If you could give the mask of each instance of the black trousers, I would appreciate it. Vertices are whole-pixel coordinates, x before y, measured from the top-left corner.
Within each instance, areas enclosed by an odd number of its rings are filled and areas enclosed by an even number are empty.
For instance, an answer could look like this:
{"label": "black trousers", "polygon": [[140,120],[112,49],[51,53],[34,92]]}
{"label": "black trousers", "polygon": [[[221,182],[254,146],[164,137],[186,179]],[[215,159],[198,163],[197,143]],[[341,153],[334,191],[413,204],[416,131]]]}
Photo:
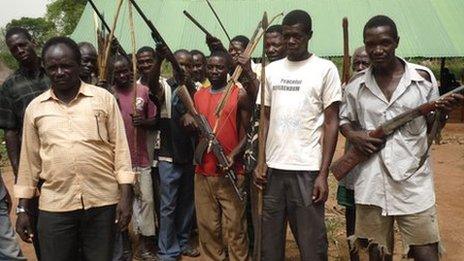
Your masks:
{"label": "black trousers", "polygon": [[[32,230],[35,236],[36,235],[38,234],[37,228],[38,224],[38,218],[39,212],[38,207],[39,201],[39,197],[35,197],[30,200],[29,205],[29,209],[31,221]],[[39,239],[36,237],[32,238],[34,249],[38,261],[42,260],[41,259],[41,255],[40,250]]]}
{"label": "black trousers", "polygon": [[312,194],[315,180],[318,174],[316,171],[293,171],[273,169],[268,169],[268,181],[265,188],[263,197],[262,238],[261,261],[280,261],[285,259],[285,245],[286,223],[288,222],[298,246],[300,254],[300,260],[305,261],[325,261],[328,259],[327,252],[328,245],[324,220],[325,215],[323,203],[314,204],[312,201]]}
{"label": "black trousers", "polygon": [[[114,223],[115,219],[116,208],[115,204],[110,206],[98,207],[85,210],[79,210],[68,212],[55,212],[39,211],[38,226],[38,235],[40,243],[41,261],[71,261],[76,260],[111,261],[114,245],[114,238],[116,226]],[[81,247],[81,253],[78,252]]]}

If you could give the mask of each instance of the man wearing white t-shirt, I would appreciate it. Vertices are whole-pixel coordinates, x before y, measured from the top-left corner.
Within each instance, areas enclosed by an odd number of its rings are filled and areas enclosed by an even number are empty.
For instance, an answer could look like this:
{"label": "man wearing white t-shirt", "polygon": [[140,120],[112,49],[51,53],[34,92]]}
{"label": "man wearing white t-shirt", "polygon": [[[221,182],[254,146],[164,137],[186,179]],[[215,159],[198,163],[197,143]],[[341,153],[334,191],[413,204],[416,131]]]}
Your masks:
{"label": "man wearing white t-shirt", "polygon": [[311,21],[309,14],[301,10],[294,10],[286,15],[282,22],[284,42],[287,49],[287,57],[271,64],[266,67],[265,101],[267,121],[263,126],[267,129],[266,154],[267,173],[254,172],[255,184],[264,187],[262,230],[262,260],[283,260],[285,255],[285,224],[288,220],[300,251],[301,260],[327,260],[327,239],[324,218],[324,204],[328,195],[327,177],[337,141],[339,104],[341,100],[341,87],[337,69],[333,63],[308,52],[308,43],[312,36]]}

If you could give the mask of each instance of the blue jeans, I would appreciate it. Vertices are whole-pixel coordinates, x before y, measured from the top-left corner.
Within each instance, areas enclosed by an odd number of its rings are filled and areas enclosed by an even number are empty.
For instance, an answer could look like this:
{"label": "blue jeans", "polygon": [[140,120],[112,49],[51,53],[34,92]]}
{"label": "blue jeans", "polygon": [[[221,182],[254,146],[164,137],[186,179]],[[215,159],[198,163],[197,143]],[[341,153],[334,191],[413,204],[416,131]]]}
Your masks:
{"label": "blue jeans", "polygon": [[6,199],[6,197],[2,198],[4,199],[0,199],[0,260],[27,260],[22,254],[18,243],[16,240],[15,234],[9,217]]}
{"label": "blue jeans", "polygon": [[174,164],[169,162],[161,161],[159,165],[160,193],[160,224],[158,245],[159,249],[158,255],[161,260],[166,261],[175,260],[187,246],[191,230],[194,212],[194,195],[193,191],[194,169],[193,165],[186,165]]}

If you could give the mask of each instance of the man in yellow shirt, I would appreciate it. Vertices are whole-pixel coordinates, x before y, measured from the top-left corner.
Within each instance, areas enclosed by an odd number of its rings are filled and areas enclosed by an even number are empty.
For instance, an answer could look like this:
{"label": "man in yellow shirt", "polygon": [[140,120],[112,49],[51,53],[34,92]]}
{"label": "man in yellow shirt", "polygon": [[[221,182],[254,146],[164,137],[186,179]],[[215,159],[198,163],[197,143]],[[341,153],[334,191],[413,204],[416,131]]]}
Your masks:
{"label": "man in yellow shirt", "polygon": [[[107,90],[81,82],[79,76],[80,52],[76,43],[68,37],[53,37],[43,46],[42,57],[45,70],[51,82],[51,89],[34,99],[27,108],[25,114],[22,145],[17,183],[14,188],[15,195],[18,199],[16,230],[23,241],[30,242],[33,237],[39,237],[42,260],[77,260],[79,245],[84,260],[111,260],[116,223],[121,230],[126,229],[132,214],[132,184],[134,179],[124,125],[116,100]],[[28,209],[30,199],[36,195],[39,180],[43,181],[39,203],[38,236],[32,233]]]}

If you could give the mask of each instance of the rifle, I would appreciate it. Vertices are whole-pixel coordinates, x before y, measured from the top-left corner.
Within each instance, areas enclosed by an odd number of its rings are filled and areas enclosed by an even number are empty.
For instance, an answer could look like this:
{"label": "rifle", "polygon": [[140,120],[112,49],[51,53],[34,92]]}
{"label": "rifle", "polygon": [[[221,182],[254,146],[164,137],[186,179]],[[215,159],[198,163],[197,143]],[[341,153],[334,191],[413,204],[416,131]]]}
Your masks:
{"label": "rifle", "polygon": [[[106,22],[103,16],[99,11],[96,6],[93,0],[88,0],[88,1],[96,14],[100,20],[101,20],[102,24],[108,32],[111,32],[111,30],[107,23]],[[115,36],[113,36],[114,42],[118,52],[122,55],[127,56],[127,54],[123,48],[119,43],[119,42]]]}
{"label": "rifle", "polygon": [[[219,165],[225,167],[229,165],[229,161],[221,145],[217,139],[210,125],[205,116],[197,113],[194,117],[197,124],[199,128],[201,135],[205,142],[203,144],[207,145],[211,148],[213,153],[216,157],[218,161]],[[228,178],[232,186],[240,201],[244,200],[246,196],[246,192],[242,191],[238,188],[237,181],[237,177],[232,167],[226,170],[225,177]],[[204,151],[206,150],[206,146],[201,146],[201,145],[197,147],[195,154],[199,154],[203,155]],[[196,162],[198,163],[202,161],[197,161],[199,158],[196,157]]]}
{"label": "rifle", "polygon": [[[420,116],[427,116],[431,112],[436,111],[436,100],[431,102],[425,103],[415,108],[405,112],[387,121],[374,130],[368,133],[369,136],[375,138],[383,139],[392,134],[402,126]],[[369,159],[369,156],[365,154],[358,149],[352,146],[346,152],[342,157],[332,164],[331,169],[336,179],[340,180],[346,176],[355,166]],[[441,96],[440,96],[438,100],[454,93],[464,91],[464,86],[461,86]]]}
{"label": "rifle", "polygon": [[[211,146],[213,152],[221,166],[225,167],[229,165],[229,162],[225,153],[221,145],[214,134],[207,120],[203,115],[199,114],[195,108],[194,103],[186,86],[183,84],[178,87],[177,92],[181,101],[187,109],[187,110],[194,118],[200,130],[201,136],[205,138]],[[182,70],[169,47],[153,24],[146,16],[134,0],[129,0],[132,4],[149,28],[153,39],[157,45],[162,45],[167,48],[168,52],[166,59],[170,61],[173,67],[173,70],[178,73],[182,73]],[[229,179],[237,195],[241,201],[245,199],[244,193],[238,188],[237,177],[233,169],[228,168],[225,177]]]}

